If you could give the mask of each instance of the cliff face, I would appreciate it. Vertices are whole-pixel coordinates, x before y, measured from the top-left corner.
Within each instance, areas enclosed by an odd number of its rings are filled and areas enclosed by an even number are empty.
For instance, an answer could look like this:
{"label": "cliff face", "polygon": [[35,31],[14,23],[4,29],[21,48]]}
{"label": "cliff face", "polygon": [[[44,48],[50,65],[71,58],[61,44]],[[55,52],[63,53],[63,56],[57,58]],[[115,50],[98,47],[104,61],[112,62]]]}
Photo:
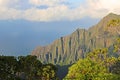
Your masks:
{"label": "cliff face", "polygon": [[[34,51],[33,49],[32,55],[36,55],[42,62],[46,63],[63,64],[63,65],[67,64],[71,64],[73,63],[80,58],[84,58],[86,52],[88,52],[96,48],[110,47],[108,46],[112,45],[116,38],[117,37],[119,36],[119,32],[118,34],[116,30],[115,32],[115,29],[112,30],[107,27],[109,22],[111,21],[109,20],[120,19],[120,16],[118,15],[116,15],[111,13],[105,17],[96,25],[92,27],[87,30],[83,29],[78,29],[70,35],[63,37],[59,38],[59,39],[54,41],[53,43],[49,45],[44,47],[39,47],[41,46],[37,47]],[[120,26],[116,26],[119,27],[118,30],[120,27]]]}

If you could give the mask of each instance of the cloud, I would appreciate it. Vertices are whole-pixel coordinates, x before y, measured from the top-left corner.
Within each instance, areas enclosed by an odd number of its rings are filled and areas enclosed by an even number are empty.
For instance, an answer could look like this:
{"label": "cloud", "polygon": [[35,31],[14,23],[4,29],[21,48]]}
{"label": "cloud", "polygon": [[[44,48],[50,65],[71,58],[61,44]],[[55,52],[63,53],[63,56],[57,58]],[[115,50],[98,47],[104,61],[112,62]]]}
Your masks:
{"label": "cloud", "polygon": [[88,12],[91,17],[94,18],[100,18],[108,14],[109,13],[114,12],[112,13],[120,14],[120,9],[119,11],[120,5],[120,0],[108,0],[110,1],[106,0],[87,0],[86,3],[86,4],[87,5],[83,6],[84,8],[86,6],[87,10],[86,8],[86,12]]}
{"label": "cloud", "polygon": [[58,5],[65,1],[66,0],[29,0],[29,3],[36,6],[53,6]]}
{"label": "cloud", "polygon": [[25,11],[24,12],[24,18],[28,19],[26,20],[30,20],[33,21],[31,20],[38,21],[50,21],[59,20],[65,18],[68,10],[68,7],[63,5],[64,6],[51,7],[46,9],[42,9],[32,8]]}
{"label": "cloud", "polygon": [[21,10],[17,10],[13,8],[0,8],[0,20],[9,20],[13,19],[11,20],[21,19],[22,17],[22,11]]}
{"label": "cloud", "polygon": [[13,1],[9,0],[0,0],[0,7],[11,7],[16,5],[19,1],[20,0],[11,0]]}
{"label": "cloud", "polygon": [[[85,17],[97,18],[101,18],[111,12],[118,14],[120,13],[120,0],[89,0],[85,0],[84,3],[81,4],[81,1],[80,4],[80,5],[73,8],[70,7],[75,4],[65,4],[70,2],[68,1],[70,0],[27,0],[25,5],[24,3],[24,6],[22,0],[0,0],[0,20],[13,20],[22,19],[32,21],[42,21],[46,22],[51,21],[70,20],[78,20]],[[23,9],[21,8],[25,6],[29,7],[27,9]],[[47,8],[39,8],[43,6],[47,6]],[[18,7],[19,5],[19,9]]]}

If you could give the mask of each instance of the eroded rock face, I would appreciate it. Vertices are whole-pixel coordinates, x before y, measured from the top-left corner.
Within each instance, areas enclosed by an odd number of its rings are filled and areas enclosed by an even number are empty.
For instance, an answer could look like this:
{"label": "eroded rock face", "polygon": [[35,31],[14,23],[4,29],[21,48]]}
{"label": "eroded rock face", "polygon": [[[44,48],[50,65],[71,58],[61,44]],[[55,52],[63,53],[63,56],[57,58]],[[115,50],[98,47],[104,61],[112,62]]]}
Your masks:
{"label": "eroded rock face", "polygon": [[78,29],[70,35],[63,37],[62,37],[57,40],[56,40],[51,44],[47,46],[41,47],[42,46],[37,47],[34,51],[33,49],[32,55],[36,55],[41,61],[45,63],[62,64],[62,65],[71,64],[78,60],[80,58],[84,58],[86,52],[88,52],[96,48],[99,48],[108,47],[114,43],[112,42],[115,42],[116,37],[120,36],[119,35],[116,30],[115,32],[114,30],[114,34],[113,32],[112,34],[113,31],[111,30],[106,29],[107,27],[108,22],[113,19],[120,19],[120,16],[118,15],[117,15],[110,13],[110,14],[106,16],[96,25],[95,25],[87,30],[83,29]]}

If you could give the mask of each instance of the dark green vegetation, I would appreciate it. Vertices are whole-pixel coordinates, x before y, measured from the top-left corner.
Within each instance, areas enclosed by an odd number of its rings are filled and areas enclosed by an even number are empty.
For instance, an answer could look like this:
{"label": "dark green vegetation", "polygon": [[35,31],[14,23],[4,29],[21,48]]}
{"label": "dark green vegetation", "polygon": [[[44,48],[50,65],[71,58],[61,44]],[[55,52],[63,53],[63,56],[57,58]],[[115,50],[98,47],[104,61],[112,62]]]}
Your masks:
{"label": "dark green vegetation", "polygon": [[57,73],[57,69],[54,65],[50,64],[42,64],[39,60],[38,61],[36,56],[32,56],[28,55],[29,56],[24,57],[26,56],[20,56],[17,58],[16,58],[12,56],[0,56],[0,80],[48,80],[52,79],[53,80],[57,80],[57,76],[56,71]]}
{"label": "dark green vegetation", "polygon": [[[51,63],[61,65],[67,65],[72,64],[81,58],[81,59],[85,57],[87,53],[94,50],[95,49],[108,47],[112,48],[113,47],[109,47],[114,44],[116,38],[120,36],[120,24],[118,24],[120,21],[120,16],[112,13],[110,13],[110,14],[106,16],[96,25],[95,25],[87,30],[85,29],[78,29],[70,35],[63,37],[55,41],[51,44],[43,47],[41,46],[36,48],[32,53],[32,55],[36,55],[40,61],[42,61],[44,63]],[[120,54],[115,54],[118,55]],[[110,54],[112,54],[111,52]]]}

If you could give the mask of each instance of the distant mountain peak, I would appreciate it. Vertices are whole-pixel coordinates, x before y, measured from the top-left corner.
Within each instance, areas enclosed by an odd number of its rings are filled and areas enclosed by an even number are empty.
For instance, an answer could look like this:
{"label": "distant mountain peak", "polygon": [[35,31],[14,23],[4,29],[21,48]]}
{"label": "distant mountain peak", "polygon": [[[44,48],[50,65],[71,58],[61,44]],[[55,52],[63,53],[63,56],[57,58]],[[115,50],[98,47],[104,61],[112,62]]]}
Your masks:
{"label": "distant mountain peak", "polygon": [[[79,29],[79,28],[74,32],[70,35],[68,36],[62,37],[56,40],[51,44],[47,46],[43,47],[37,47],[32,53],[32,55],[36,55],[41,61],[42,62],[47,63],[51,63],[63,65],[72,64],[78,60],[78,59],[83,58],[86,54],[84,53],[86,53],[93,50],[94,49],[99,48],[108,47],[112,45],[116,37],[118,37],[119,33],[117,32],[120,32],[119,25],[118,28],[114,28],[112,27],[108,29],[106,29],[109,21],[113,20],[114,19],[120,19],[120,16],[113,13],[111,13],[109,14],[102,19],[99,23],[92,27],[87,30],[83,29]],[[114,31],[116,32],[113,32]]]}
{"label": "distant mountain peak", "polygon": [[108,14],[108,16],[116,15],[117,17],[117,14],[111,12],[111,13]]}
{"label": "distant mountain peak", "polygon": [[118,15],[114,13],[110,13],[106,16],[104,17],[109,19],[110,17],[110,19],[115,18],[120,18],[120,15]]}

